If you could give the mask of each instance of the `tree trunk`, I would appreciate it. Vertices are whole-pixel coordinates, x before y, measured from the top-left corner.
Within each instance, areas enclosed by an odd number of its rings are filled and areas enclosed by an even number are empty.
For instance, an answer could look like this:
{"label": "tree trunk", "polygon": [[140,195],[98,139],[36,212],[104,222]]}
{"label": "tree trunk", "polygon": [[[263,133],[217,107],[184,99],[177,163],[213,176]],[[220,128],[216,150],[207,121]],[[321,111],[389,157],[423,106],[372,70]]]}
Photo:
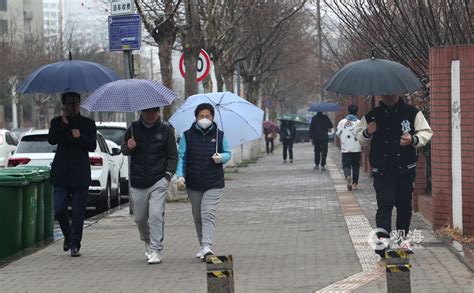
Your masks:
{"label": "tree trunk", "polygon": [[257,99],[255,87],[252,81],[244,80],[244,95],[243,95],[245,99],[254,104],[258,103],[257,102]]}
{"label": "tree trunk", "polygon": [[196,82],[197,77],[197,73],[196,68],[199,55],[199,51],[194,48],[186,49],[185,47],[184,60],[185,70],[186,74],[185,81],[185,96],[186,98],[192,95],[197,94],[198,90],[197,81]]}
{"label": "tree trunk", "polygon": [[184,62],[186,74],[185,81],[185,94],[186,98],[198,92],[196,77],[197,75],[197,63],[203,40],[198,12],[198,0],[185,0],[185,9],[187,29],[183,34],[183,40]]}
{"label": "tree trunk", "polygon": [[[162,84],[170,89],[174,89],[173,78],[172,53],[172,47],[175,41],[175,38],[166,38],[161,40],[159,44],[159,52],[158,52],[160,63],[160,71],[162,79]],[[163,108],[163,120],[168,120],[171,115],[172,106],[168,106]]]}
{"label": "tree trunk", "polygon": [[233,92],[234,92],[234,85],[233,76],[233,72],[225,72],[223,73],[225,85],[226,91]]}
{"label": "tree trunk", "polygon": [[217,85],[217,91],[219,92],[223,92],[224,90],[224,81],[223,76],[222,67],[220,59],[216,59],[215,61],[214,59],[214,69]]}
{"label": "tree trunk", "polygon": [[205,93],[209,93],[213,91],[213,84],[212,79],[210,74],[209,73],[203,81],[202,80],[203,84],[204,90]]}

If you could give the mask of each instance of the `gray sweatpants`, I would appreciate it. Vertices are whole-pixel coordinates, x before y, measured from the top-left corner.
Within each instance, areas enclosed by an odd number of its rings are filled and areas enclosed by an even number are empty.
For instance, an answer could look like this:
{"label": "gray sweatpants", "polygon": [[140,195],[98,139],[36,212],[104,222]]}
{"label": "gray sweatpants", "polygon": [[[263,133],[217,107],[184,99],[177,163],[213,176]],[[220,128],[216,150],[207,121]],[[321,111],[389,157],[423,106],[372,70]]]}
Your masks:
{"label": "gray sweatpants", "polygon": [[199,243],[203,246],[207,246],[212,247],[215,227],[216,213],[217,207],[223,194],[223,189],[211,189],[204,192],[190,189],[187,189],[187,193],[192,205],[192,212]]}
{"label": "gray sweatpants", "polygon": [[164,177],[149,188],[131,188],[130,191],[134,204],[134,211],[135,219],[140,235],[141,240],[142,240],[149,244],[152,249],[160,251],[163,249],[164,226],[165,200],[169,184],[168,180],[167,181]]}

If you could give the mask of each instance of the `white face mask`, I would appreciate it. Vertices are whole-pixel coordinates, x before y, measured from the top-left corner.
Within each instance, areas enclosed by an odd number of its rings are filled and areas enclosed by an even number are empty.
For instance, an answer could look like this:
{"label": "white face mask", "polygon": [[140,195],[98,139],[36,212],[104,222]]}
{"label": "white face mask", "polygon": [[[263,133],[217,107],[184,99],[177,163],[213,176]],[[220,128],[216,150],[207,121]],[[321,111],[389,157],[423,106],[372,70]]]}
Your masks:
{"label": "white face mask", "polygon": [[205,118],[198,120],[197,123],[202,129],[206,129],[212,125],[212,121],[206,118]]}

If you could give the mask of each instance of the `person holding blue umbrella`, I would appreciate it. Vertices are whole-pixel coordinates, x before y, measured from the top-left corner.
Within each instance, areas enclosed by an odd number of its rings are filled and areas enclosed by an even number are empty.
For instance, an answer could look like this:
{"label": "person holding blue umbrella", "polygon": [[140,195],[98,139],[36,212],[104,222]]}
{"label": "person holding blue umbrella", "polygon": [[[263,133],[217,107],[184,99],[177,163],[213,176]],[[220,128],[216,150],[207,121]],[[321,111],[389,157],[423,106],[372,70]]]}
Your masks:
{"label": "person holding blue umbrella", "polygon": [[211,103],[201,103],[196,107],[194,112],[196,120],[192,124],[190,128],[184,133],[180,140],[178,152],[178,164],[176,172],[178,179],[178,189],[183,190],[186,183],[187,193],[191,203],[195,226],[200,247],[196,257],[204,261],[208,255],[214,255],[212,251],[217,207],[223,194],[223,189],[225,185],[224,178],[224,170],[223,165],[231,159],[231,151],[228,143],[223,131],[219,130],[217,125],[214,121],[215,111]]}
{"label": "person holding blue umbrella", "polygon": [[[79,107],[80,103],[80,94],[73,92],[69,92],[61,94],[62,108],[63,112],[61,116],[56,117],[51,120],[48,136],[48,142],[52,145],[57,145],[57,149],[51,167],[51,182],[54,187],[54,212],[64,236],[63,251],[71,250],[71,256],[76,257],[81,256],[80,252],[84,221],[86,212],[88,190],[91,180],[91,169],[89,159],[89,152],[95,151],[96,147],[96,126],[94,121],[81,115]],[[67,210],[67,200],[70,193],[72,197],[72,219],[69,218]]]}

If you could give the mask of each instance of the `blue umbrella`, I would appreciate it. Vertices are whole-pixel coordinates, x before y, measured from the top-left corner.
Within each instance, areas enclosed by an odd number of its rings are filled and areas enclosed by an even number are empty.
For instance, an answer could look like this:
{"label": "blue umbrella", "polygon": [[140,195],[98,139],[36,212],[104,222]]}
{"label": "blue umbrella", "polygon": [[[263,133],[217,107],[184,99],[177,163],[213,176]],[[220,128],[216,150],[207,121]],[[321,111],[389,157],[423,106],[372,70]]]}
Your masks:
{"label": "blue umbrella", "polygon": [[337,104],[333,103],[324,102],[317,104],[315,103],[310,106],[308,110],[308,111],[313,112],[337,112],[341,110],[341,107]]}
{"label": "blue umbrella", "polygon": [[21,93],[53,93],[76,92],[91,92],[102,85],[112,81],[121,79],[114,71],[107,67],[100,64],[86,61],[72,60],[70,56],[70,60],[48,64],[41,67],[32,72],[20,85],[16,90]]}
{"label": "blue umbrella", "polygon": [[195,120],[194,111],[197,106],[202,103],[209,103],[213,105],[215,109],[215,115],[214,120],[220,129],[224,132],[230,147],[234,147],[259,138],[262,136],[262,127],[264,112],[259,108],[249,102],[230,92],[211,93],[199,94],[188,97],[186,101],[172,116],[169,121],[182,136],[184,132],[189,129]]}
{"label": "blue umbrella", "polygon": [[135,112],[141,110],[169,105],[179,96],[174,92],[158,82],[150,80],[132,79],[125,79],[108,83],[95,90],[81,105],[81,107],[91,112]]}

